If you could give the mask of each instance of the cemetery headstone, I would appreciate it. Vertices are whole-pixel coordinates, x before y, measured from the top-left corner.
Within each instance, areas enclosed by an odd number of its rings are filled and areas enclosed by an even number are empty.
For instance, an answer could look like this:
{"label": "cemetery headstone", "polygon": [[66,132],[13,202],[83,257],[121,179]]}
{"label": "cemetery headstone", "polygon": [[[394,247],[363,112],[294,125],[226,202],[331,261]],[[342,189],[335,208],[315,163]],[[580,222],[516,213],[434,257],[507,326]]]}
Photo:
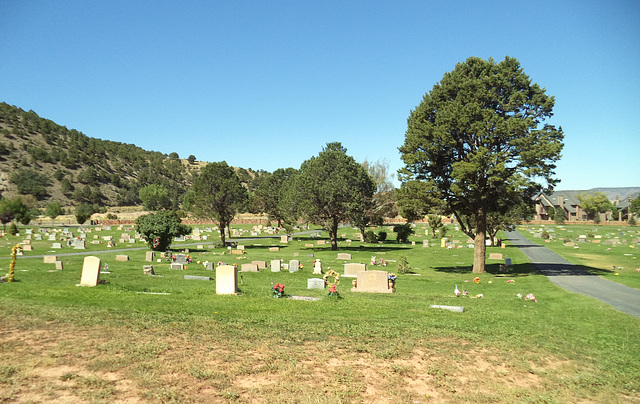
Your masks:
{"label": "cemetery headstone", "polygon": [[129,261],[129,256],[127,255],[116,255],[116,261]]}
{"label": "cemetery headstone", "polygon": [[423,247],[425,248],[429,247],[429,241],[428,239],[424,239],[423,242]]}
{"label": "cemetery headstone", "polygon": [[55,263],[57,260],[57,256],[44,256],[44,263]]}
{"label": "cemetery headstone", "polygon": [[289,238],[288,235],[282,235],[280,238],[280,243],[287,243],[289,242]]}
{"label": "cemetery headstone", "polygon": [[310,289],[325,289],[325,283],[324,279],[318,278],[309,278],[307,281],[307,288]]}
{"label": "cemetery headstone", "polygon": [[279,247],[270,247],[269,250],[271,252],[277,252],[279,251]]}
{"label": "cemetery headstone", "polygon": [[241,272],[259,272],[258,266],[257,264],[249,263],[245,263],[241,265]]}
{"label": "cemetery headstone", "polygon": [[237,270],[234,266],[228,265],[221,265],[216,268],[216,294],[220,295],[229,294],[234,294],[238,291],[237,284]]}
{"label": "cemetery headstone", "polygon": [[288,267],[290,273],[296,272],[299,270],[299,266],[300,262],[297,260],[290,260]]}
{"label": "cemetery headstone", "polygon": [[95,286],[98,284],[101,264],[100,258],[93,256],[88,256],[84,258],[81,278],[80,285],[85,286]]}
{"label": "cemetery headstone", "polygon": [[212,280],[212,278],[203,276],[188,275],[184,275],[184,279],[187,280],[201,280],[208,281]]}
{"label": "cemetery headstone", "polygon": [[258,266],[258,269],[266,269],[267,267],[266,261],[253,261],[250,263],[255,264]]}
{"label": "cemetery headstone", "polygon": [[57,261],[55,262],[56,268],[56,270],[63,270],[63,262],[61,261]]}
{"label": "cemetery headstone", "polygon": [[279,272],[281,268],[281,260],[271,260],[271,272]]}
{"label": "cemetery headstone", "polygon": [[394,289],[389,286],[388,272],[375,270],[373,271],[362,271],[357,274],[357,286],[351,289],[354,292],[384,293],[393,293]]}
{"label": "cemetery headstone", "polygon": [[344,266],[344,272],[343,276],[346,277],[357,277],[359,272],[364,271],[366,271],[366,264],[358,263],[345,263]]}
{"label": "cemetery headstone", "polygon": [[155,255],[154,251],[147,251],[145,254],[145,261],[149,262],[153,262],[154,261],[154,257]]}
{"label": "cemetery headstone", "polygon": [[316,260],[314,263],[314,267],[313,274],[322,274],[322,266],[321,261],[320,259],[316,259]]}
{"label": "cemetery headstone", "polygon": [[53,243],[51,248],[54,249],[61,249],[62,247],[61,243]]}
{"label": "cemetery headstone", "polygon": [[502,254],[500,253],[490,253],[489,259],[496,260],[502,260],[503,258]]}
{"label": "cemetery headstone", "polygon": [[347,253],[338,253],[337,258],[337,259],[342,260],[351,260],[352,258],[351,254]]}
{"label": "cemetery headstone", "polygon": [[144,265],[143,268],[143,274],[148,275],[155,275],[154,270],[152,265]]}
{"label": "cemetery headstone", "polygon": [[184,265],[181,263],[174,263],[170,264],[170,269],[175,269],[182,270],[184,269]]}

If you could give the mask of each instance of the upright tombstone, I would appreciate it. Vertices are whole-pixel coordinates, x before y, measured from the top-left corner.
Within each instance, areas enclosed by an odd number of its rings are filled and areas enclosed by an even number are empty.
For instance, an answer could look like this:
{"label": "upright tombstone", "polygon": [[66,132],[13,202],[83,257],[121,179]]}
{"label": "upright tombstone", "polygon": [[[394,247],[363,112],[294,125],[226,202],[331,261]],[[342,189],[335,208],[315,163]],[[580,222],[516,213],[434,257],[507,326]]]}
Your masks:
{"label": "upright tombstone", "polygon": [[53,256],[49,255],[50,256],[44,256],[43,262],[46,263],[56,263],[57,259],[57,256]]}
{"label": "upright tombstone", "polygon": [[81,239],[79,240],[75,240],[75,242],[73,244],[73,248],[76,249],[86,249],[85,242],[85,241]]}
{"label": "upright tombstone", "polygon": [[259,270],[260,269],[265,269],[267,268],[266,263],[266,261],[255,260],[250,263],[255,264],[256,264]]}
{"label": "upright tombstone", "polygon": [[237,283],[237,270],[234,266],[228,265],[221,265],[216,268],[216,294],[220,295],[229,294],[234,294],[238,292]]}
{"label": "upright tombstone", "polygon": [[290,273],[297,272],[299,269],[300,262],[297,260],[290,260],[288,268]]}
{"label": "upright tombstone", "polygon": [[344,266],[344,272],[343,276],[346,277],[350,277],[354,278],[358,276],[358,273],[362,271],[366,271],[366,264],[358,263],[345,263]]}
{"label": "upright tombstone", "polygon": [[352,258],[351,254],[347,253],[338,253],[337,258],[339,260],[351,260]]}
{"label": "upright tombstone", "polygon": [[322,269],[321,259],[316,259],[316,260],[314,263],[314,269],[313,274],[323,274]]}
{"label": "upright tombstone", "polygon": [[280,272],[281,268],[281,260],[271,260],[271,272]]}
{"label": "upright tombstone", "polygon": [[127,255],[116,255],[116,261],[129,261],[129,256]]}
{"label": "upright tombstone", "polygon": [[429,246],[429,241],[428,239],[424,239],[423,242],[423,248],[428,248]]}
{"label": "upright tombstone", "polygon": [[61,261],[57,261],[55,262],[56,268],[56,270],[63,270],[63,262]]}
{"label": "upright tombstone", "polygon": [[282,235],[280,238],[280,243],[287,243],[289,242],[289,238],[288,235]]}
{"label": "upright tombstone", "polygon": [[388,272],[375,270],[373,271],[362,271],[357,274],[357,286],[351,289],[354,292],[384,293],[393,293],[394,289],[389,285]]}
{"label": "upright tombstone", "polygon": [[149,262],[153,262],[154,260],[154,255],[155,257],[154,251],[147,251],[145,255],[145,261]]}
{"label": "upright tombstone", "polygon": [[245,263],[241,265],[241,272],[259,272],[258,265],[253,263]]}
{"label": "upright tombstone", "polygon": [[152,265],[144,265],[143,268],[143,274],[148,275],[155,275],[155,273]]}
{"label": "upright tombstone", "polygon": [[80,286],[95,286],[98,284],[101,264],[100,258],[93,256],[88,256],[84,258]]}

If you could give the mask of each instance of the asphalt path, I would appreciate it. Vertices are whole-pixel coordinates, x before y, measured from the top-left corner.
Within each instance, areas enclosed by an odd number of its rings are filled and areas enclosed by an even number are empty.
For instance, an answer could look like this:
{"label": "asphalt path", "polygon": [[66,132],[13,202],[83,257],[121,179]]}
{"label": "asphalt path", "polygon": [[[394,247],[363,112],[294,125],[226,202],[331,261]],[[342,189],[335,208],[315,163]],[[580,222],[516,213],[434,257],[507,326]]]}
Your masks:
{"label": "asphalt path", "polygon": [[602,301],[623,312],[640,318],[640,290],[601,278],[586,271],[564,259],[549,249],[531,242],[518,232],[506,232],[508,238],[514,246],[518,247],[531,261],[538,271],[549,278],[553,283],[569,291],[589,296]]}

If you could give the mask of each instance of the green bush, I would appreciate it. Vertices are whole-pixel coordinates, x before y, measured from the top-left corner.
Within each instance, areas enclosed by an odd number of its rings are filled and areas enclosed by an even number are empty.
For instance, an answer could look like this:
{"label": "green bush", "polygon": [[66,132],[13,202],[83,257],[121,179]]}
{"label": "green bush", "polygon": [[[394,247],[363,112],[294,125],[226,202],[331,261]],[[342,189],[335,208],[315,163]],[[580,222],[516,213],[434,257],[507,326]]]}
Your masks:
{"label": "green bush", "polygon": [[365,232],[364,237],[364,241],[368,243],[376,243],[378,239],[376,235],[372,230],[369,230]]}
{"label": "green bush", "polygon": [[387,237],[387,232],[383,231],[380,231],[378,234],[377,240],[382,242],[386,241]]}
{"label": "green bush", "polygon": [[398,225],[394,226],[393,231],[397,233],[396,241],[399,243],[405,243],[408,241],[408,237],[415,232],[413,230],[411,227],[411,224],[407,223],[406,224]]}
{"label": "green bush", "polygon": [[10,224],[9,230],[9,234],[14,235],[14,236],[18,234],[18,229],[16,223],[12,221]]}

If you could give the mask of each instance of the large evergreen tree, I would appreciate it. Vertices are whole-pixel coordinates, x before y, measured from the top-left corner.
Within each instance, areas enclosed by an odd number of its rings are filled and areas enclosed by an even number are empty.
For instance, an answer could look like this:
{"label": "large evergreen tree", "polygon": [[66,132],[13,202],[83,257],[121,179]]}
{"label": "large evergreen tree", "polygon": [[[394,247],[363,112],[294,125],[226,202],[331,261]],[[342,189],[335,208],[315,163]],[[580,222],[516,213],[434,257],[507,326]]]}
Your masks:
{"label": "large evergreen tree", "polygon": [[185,207],[197,217],[216,221],[220,227],[222,243],[226,244],[225,231],[241,207],[243,207],[248,197],[247,191],[242,185],[234,170],[224,162],[209,163],[195,180],[192,187],[185,196]]}
{"label": "large evergreen tree", "polygon": [[[558,181],[552,177],[563,146],[562,130],[544,122],[553,115],[554,97],[546,95],[544,89],[530,80],[516,59],[507,57],[501,63],[473,57],[459,64],[426,94],[420,104],[410,113],[404,145],[400,148],[405,167],[401,172],[404,181],[415,180],[426,181],[446,204],[447,210],[456,216],[464,232],[474,239],[475,250],[473,272],[479,273],[485,270],[485,241],[488,215],[502,210],[501,199],[512,199],[515,191],[524,201],[543,189],[550,192]],[[547,182],[544,187],[538,181]],[[466,216],[473,220],[463,220]]]}
{"label": "large evergreen tree", "polygon": [[330,234],[331,250],[337,250],[337,232],[339,223],[349,220],[362,220],[362,213],[367,211],[370,207],[372,197],[376,186],[364,167],[346,154],[346,149],[342,147],[341,143],[336,142],[327,144],[319,155],[303,162],[295,182],[295,190],[298,196],[299,210],[303,216],[314,223],[323,225]]}

